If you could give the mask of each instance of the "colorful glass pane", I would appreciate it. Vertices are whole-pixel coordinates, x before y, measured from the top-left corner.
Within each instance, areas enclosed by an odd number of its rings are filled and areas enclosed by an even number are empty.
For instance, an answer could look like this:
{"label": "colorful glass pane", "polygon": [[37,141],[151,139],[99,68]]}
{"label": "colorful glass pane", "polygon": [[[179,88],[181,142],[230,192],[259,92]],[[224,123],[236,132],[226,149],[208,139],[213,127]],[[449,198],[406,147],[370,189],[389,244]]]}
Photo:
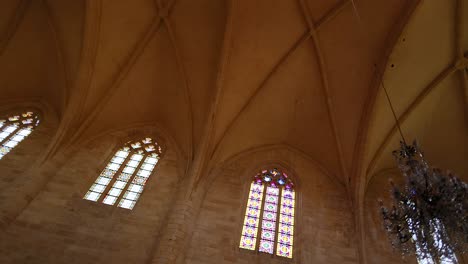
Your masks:
{"label": "colorful glass pane", "polygon": [[282,223],[286,223],[292,225],[293,223],[293,218],[290,216],[286,216],[288,215],[281,214],[280,217],[280,222]]}
{"label": "colorful glass pane", "polygon": [[260,213],[260,210],[256,208],[252,208],[248,207],[246,210],[246,212],[247,210],[246,215],[253,217],[258,218]]}
{"label": "colorful glass pane", "polygon": [[256,217],[254,217],[246,215],[244,222],[244,225],[254,227],[258,227],[258,220],[260,220]]}
{"label": "colorful glass pane", "polygon": [[244,226],[243,228],[242,235],[252,237],[256,237],[257,231],[258,233],[258,228],[249,226]]}
{"label": "colorful glass pane", "polygon": [[252,191],[249,198],[253,200],[257,200],[257,201],[262,199],[262,194],[258,192],[254,191],[253,193]]}
{"label": "colorful glass pane", "polygon": [[262,231],[259,251],[271,254],[273,254],[273,249],[274,245],[277,215],[278,205],[278,199],[279,189],[275,187],[269,186],[266,188],[265,203],[263,210]]}
{"label": "colorful glass pane", "polygon": [[263,252],[271,254],[273,254],[274,243],[273,241],[263,240],[263,238],[260,242],[259,252]]}
{"label": "colorful glass pane", "polygon": [[240,244],[240,248],[242,248],[250,250],[255,250],[256,240],[256,238],[255,237],[245,236],[243,235],[241,238]]}
{"label": "colorful glass pane", "polygon": [[280,221],[279,228],[279,232],[281,233],[293,235],[294,230],[294,226],[287,224],[281,223]]}
{"label": "colorful glass pane", "polygon": [[274,221],[272,222],[276,221],[276,213],[270,212],[264,212],[264,218],[263,216],[264,220],[265,220]]}
{"label": "colorful glass pane", "polygon": [[287,245],[279,243],[277,246],[277,249],[276,254],[279,256],[290,258],[292,258],[292,245]]}
{"label": "colorful glass pane", "polygon": [[278,242],[284,244],[292,245],[293,243],[292,236],[288,234],[284,234],[280,233],[278,236]]}
{"label": "colorful glass pane", "polygon": [[275,238],[275,233],[274,231],[266,230],[262,230],[262,232],[261,236],[262,240],[266,240],[273,241]]}
{"label": "colorful glass pane", "polygon": [[264,220],[263,222],[262,220],[262,229],[267,230],[274,230],[276,226],[276,223],[273,221],[268,221]]}
{"label": "colorful glass pane", "polygon": [[250,207],[260,209],[261,205],[261,203],[257,200],[249,199],[248,202],[247,206]]}
{"label": "colorful glass pane", "polygon": [[281,196],[281,203],[279,223],[279,231],[277,245],[277,250],[276,254],[283,257],[292,258],[293,239],[294,221],[294,213],[295,195],[294,190],[288,189],[283,189]]}
{"label": "colorful glass pane", "polygon": [[[286,173],[283,173],[276,169],[270,170],[263,170],[255,176],[250,188],[240,245],[240,248],[252,250],[256,249],[261,252],[272,254],[276,251],[276,255],[288,258],[292,258],[294,231],[295,199],[294,184]],[[257,238],[259,241],[258,250],[256,247]],[[258,227],[261,218],[261,228]],[[260,230],[260,237],[257,236]]]}
{"label": "colorful glass pane", "polygon": [[250,250],[255,250],[256,244],[256,240],[258,232],[259,219],[263,194],[264,186],[253,182],[250,187],[249,196],[245,214],[244,221],[244,225],[243,229],[240,243],[239,247]]}

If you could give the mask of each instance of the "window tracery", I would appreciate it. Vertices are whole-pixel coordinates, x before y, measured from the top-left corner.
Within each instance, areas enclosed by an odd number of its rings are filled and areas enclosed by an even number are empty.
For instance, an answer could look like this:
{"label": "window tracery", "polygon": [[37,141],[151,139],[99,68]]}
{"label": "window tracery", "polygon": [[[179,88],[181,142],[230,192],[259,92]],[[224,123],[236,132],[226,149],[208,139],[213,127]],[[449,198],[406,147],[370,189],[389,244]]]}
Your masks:
{"label": "window tracery", "polygon": [[25,112],[18,115],[14,115],[9,117],[5,119],[0,120],[0,160],[22,141],[31,134],[35,127],[39,125],[40,121],[38,115],[32,112]]}
{"label": "window tracery", "polygon": [[286,173],[282,172],[277,169],[263,170],[255,176],[251,184],[245,213],[244,222],[241,239],[239,247],[245,249],[266,253],[288,258],[292,258],[293,248],[295,203],[295,197],[294,184]]}
{"label": "window tracery", "polygon": [[118,202],[117,206],[123,208],[132,210],[142,193],[146,183],[152,173],[162,154],[162,147],[151,138],[145,138],[138,141],[129,141],[122,148],[118,150],[101,173],[97,178],[84,197],[84,199],[97,202],[101,202],[112,206]]}

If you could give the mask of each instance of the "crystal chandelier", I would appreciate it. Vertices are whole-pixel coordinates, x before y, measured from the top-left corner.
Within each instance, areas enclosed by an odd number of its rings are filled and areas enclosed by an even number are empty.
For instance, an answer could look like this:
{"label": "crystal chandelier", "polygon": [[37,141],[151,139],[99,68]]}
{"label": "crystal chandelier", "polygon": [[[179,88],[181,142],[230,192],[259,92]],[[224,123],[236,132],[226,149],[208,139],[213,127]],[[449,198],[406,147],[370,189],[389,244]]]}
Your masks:
{"label": "crystal chandelier", "polygon": [[400,150],[392,152],[398,164],[398,168],[406,181],[405,187],[401,188],[391,182],[392,188],[391,192],[394,204],[389,208],[385,207],[380,200],[380,208],[384,225],[393,247],[404,255],[411,255],[415,254],[421,259],[431,259],[438,263],[456,263],[455,253],[466,253],[468,244],[468,197],[467,192],[468,184],[460,180],[452,174],[430,166],[416,143],[409,145],[402,141]]}
{"label": "crystal chandelier", "polygon": [[[391,182],[391,192],[394,204],[389,208],[385,207],[382,201],[379,201],[384,226],[394,248],[404,255],[416,255],[421,260],[420,264],[455,264],[457,260],[455,254],[463,254],[468,252],[468,184],[460,180],[451,173],[436,168],[432,168],[425,159],[423,154],[416,142],[412,144],[407,144],[387,90],[384,84],[382,76],[379,76],[379,80],[386,97],[401,138],[400,149],[393,152],[400,171],[406,182],[402,188]],[[361,26],[363,24],[354,0],[351,0],[353,11]],[[377,64],[374,64],[377,72]]]}

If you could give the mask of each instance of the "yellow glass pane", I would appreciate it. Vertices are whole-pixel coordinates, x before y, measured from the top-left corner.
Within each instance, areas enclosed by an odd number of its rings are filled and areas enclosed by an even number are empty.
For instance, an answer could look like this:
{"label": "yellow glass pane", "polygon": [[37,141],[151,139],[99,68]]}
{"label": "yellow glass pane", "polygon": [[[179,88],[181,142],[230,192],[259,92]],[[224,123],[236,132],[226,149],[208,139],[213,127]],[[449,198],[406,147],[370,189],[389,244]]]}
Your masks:
{"label": "yellow glass pane", "polygon": [[251,237],[243,236],[242,235],[239,247],[244,249],[253,250],[255,249],[256,241],[256,239]]}
{"label": "yellow glass pane", "polygon": [[258,232],[258,228],[257,227],[253,227],[245,226],[243,228],[242,234],[243,236],[256,237]]}
{"label": "yellow glass pane", "polygon": [[276,254],[279,256],[283,257],[292,258],[292,253],[293,247],[289,245],[278,244],[277,247]]}
{"label": "yellow glass pane", "polygon": [[258,218],[248,217],[250,216],[245,216],[244,225],[252,226],[256,226],[257,228],[259,220]]}
{"label": "yellow glass pane", "polygon": [[252,208],[256,208],[260,209],[261,205],[261,203],[259,201],[255,200],[253,200],[249,199],[248,202],[247,206]]}
{"label": "yellow glass pane", "polygon": [[286,234],[279,234],[278,237],[278,243],[282,244],[291,245],[292,247],[293,243],[293,236]]}

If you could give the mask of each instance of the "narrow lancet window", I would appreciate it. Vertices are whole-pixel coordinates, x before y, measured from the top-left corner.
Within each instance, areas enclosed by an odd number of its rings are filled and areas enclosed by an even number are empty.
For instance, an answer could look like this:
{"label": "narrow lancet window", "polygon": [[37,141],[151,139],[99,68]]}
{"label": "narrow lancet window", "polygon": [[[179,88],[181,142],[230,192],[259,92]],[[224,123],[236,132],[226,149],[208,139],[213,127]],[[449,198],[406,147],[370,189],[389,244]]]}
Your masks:
{"label": "narrow lancet window", "polygon": [[35,113],[31,112],[25,112],[18,115],[14,115],[0,121],[0,159],[1,159],[29,135],[40,122],[39,117]]}
{"label": "narrow lancet window", "polygon": [[152,173],[154,168],[158,162],[162,153],[162,148],[150,138],[146,138],[142,140],[127,142],[124,146],[116,152],[84,197],[84,199],[97,202],[101,202],[112,206],[116,204],[119,207],[127,209],[133,209],[144,188],[147,181]]}
{"label": "narrow lancet window", "polygon": [[294,218],[295,194],[293,182],[289,179],[288,175],[276,169],[262,171],[255,176],[251,184],[244,218],[244,222],[240,244],[240,248],[271,254],[275,254],[282,257],[292,258],[293,246]]}

